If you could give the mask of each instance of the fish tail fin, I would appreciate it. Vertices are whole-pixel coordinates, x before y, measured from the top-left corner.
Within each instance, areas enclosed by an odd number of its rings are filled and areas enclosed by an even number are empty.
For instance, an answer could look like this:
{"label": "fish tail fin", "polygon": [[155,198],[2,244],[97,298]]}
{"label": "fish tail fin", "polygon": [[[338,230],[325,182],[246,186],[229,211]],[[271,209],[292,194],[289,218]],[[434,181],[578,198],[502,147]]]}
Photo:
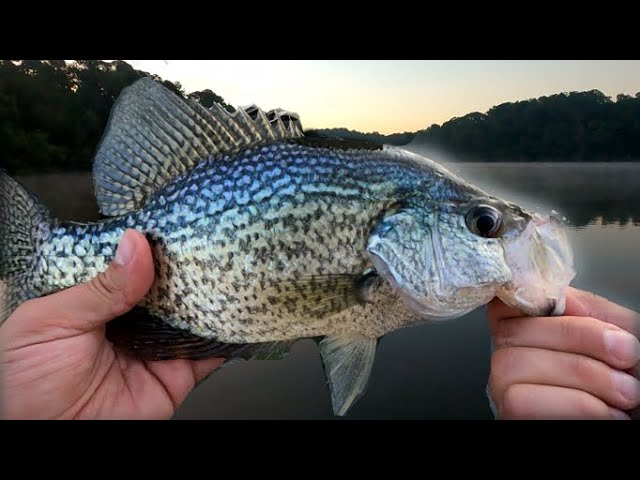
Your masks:
{"label": "fish tail fin", "polygon": [[22,302],[38,296],[38,281],[37,268],[39,247],[45,240],[52,221],[50,214],[46,208],[34,195],[0,169],[0,325]]}

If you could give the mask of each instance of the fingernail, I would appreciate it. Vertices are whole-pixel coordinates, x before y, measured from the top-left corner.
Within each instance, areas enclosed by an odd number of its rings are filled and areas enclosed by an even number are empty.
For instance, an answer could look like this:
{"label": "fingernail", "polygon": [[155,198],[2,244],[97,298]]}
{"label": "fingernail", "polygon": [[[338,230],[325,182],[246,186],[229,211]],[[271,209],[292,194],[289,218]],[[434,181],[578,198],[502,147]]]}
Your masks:
{"label": "fingernail", "polygon": [[629,333],[620,331],[611,330],[604,332],[604,341],[608,352],[618,360],[627,364],[632,365],[636,363],[640,360],[640,343],[637,338]]}
{"label": "fingernail", "polygon": [[126,266],[132,258],[134,253],[135,247],[133,239],[126,232],[122,237],[117,249],[114,261],[117,264],[122,267]]}
{"label": "fingernail", "polygon": [[624,398],[636,406],[640,401],[640,381],[639,381],[630,375],[616,371],[612,374],[614,386]]}
{"label": "fingernail", "polygon": [[611,408],[609,408],[611,419],[616,420],[630,420],[630,416],[625,413],[617,409]]}

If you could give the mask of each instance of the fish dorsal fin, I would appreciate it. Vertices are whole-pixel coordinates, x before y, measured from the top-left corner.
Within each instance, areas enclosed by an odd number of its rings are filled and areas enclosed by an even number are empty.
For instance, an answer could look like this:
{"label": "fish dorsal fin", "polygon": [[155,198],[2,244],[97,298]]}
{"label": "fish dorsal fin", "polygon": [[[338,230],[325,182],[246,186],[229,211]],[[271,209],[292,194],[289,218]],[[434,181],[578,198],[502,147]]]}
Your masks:
{"label": "fish dorsal fin", "polygon": [[282,110],[267,113],[254,106],[251,110],[239,109],[232,114],[215,103],[210,110],[190,99],[184,100],[151,78],[144,77],[123,90],[115,102],[94,160],[93,173],[97,199],[101,212],[108,216],[120,215],[140,208],[148,196],[210,156],[222,153],[230,153],[238,149],[267,141],[304,136],[298,115]]}

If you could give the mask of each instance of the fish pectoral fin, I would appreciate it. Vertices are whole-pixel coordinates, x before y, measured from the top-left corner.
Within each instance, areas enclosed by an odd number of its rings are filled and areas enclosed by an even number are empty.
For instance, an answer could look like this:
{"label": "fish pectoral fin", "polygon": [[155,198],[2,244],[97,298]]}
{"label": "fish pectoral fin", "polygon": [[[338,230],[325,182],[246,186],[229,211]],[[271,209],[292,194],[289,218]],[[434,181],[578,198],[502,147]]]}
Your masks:
{"label": "fish pectoral fin", "polygon": [[358,336],[337,335],[327,337],[319,343],[320,352],[329,386],[334,415],[343,416],[359,400],[366,390],[375,358],[377,339]]}
{"label": "fish pectoral fin", "polygon": [[293,315],[301,318],[318,319],[327,317],[357,305],[362,305],[367,303],[373,290],[383,282],[374,270],[363,274],[325,274],[305,276],[295,279],[279,282],[265,293],[270,303],[282,305]]}
{"label": "fish pectoral fin", "polygon": [[215,102],[209,110],[190,98],[182,99],[155,80],[145,77],[122,90],[114,104],[94,160],[93,173],[97,199],[102,214],[109,216],[118,216],[142,207],[149,195],[165,186],[168,182],[215,154],[228,153],[266,141],[302,137],[303,133],[299,119],[295,114],[278,110],[265,113],[256,107],[229,112]]}
{"label": "fish pectoral fin", "polygon": [[162,320],[150,314],[141,308],[135,308],[130,312],[107,323],[107,337],[115,346],[140,359],[150,361],[177,359],[183,359],[196,360],[220,357],[228,360],[237,359],[251,360],[256,359],[265,359],[275,360],[284,358],[289,352],[294,341],[282,342],[245,343],[234,344],[221,342],[213,338],[207,338],[196,335],[184,330],[173,327]]}

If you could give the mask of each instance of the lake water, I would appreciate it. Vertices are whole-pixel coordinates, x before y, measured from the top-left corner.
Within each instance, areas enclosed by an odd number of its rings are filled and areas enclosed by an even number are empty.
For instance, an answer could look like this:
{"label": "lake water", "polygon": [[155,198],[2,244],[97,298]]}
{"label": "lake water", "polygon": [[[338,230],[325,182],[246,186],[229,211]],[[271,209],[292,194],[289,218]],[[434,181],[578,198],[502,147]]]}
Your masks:
{"label": "lake water", "polygon": [[[474,181],[484,188],[543,211],[557,210],[571,222],[571,236],[575,244],[578,273],[574,286],[595,291],[628,307],[640,310],[640,253],[640,164],[477,164],[448,164],[455,172]],[[485,396],[485,386],[489,371],[490,338],[484,308],[457,320],[407,329],[391,333],[381,341],[367,393],[351,411],[347,418],[360,419],[491,419],[492,415]],[[175,415],[175,419],[332,419],[330,401],[317,348],[311,340],[302,340],[296,344],[291,354],[285,360],[245,362],[231,365],[213,374],[194,391]],[[58,174],[19,177],[60,218],[79,221],[96,220],[98,216],[89,174]]]}

